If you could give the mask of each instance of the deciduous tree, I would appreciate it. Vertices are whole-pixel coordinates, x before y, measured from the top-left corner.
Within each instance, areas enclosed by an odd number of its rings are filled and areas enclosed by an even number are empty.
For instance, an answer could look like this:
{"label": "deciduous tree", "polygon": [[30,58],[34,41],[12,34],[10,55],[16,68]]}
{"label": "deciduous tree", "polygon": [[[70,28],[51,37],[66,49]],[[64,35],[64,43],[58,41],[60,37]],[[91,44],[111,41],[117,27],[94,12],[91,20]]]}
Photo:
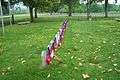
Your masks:
{"label": "deciduous tree", "polygon": [[63,4],[67,5],[68,7],[69,12],[68,10],[68,16],[72,16],[72,12],[74,12],[72,10],[74,6],[78,1],[79,3],[79,0],[61,0]]}

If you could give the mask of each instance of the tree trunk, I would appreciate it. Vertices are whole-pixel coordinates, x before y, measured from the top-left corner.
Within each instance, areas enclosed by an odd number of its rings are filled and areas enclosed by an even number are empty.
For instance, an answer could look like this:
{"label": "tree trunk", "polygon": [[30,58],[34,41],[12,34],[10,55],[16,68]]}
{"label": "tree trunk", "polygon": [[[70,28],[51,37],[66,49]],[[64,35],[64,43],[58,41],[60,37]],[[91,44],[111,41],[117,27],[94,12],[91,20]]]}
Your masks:
{"label": "tree trunk", "polygon": [[15,24],[14,14],[12,14],[12,18],[10,19],[12,19],[11,23],[14,24]]}
{"label": "tree trunk", "polygon": [[50,15],[52,15],[52,11],[50,11]]}
{"label": "tree trunk", "polygon": [[70,3],[69,5],[68,8],[69,6],[69,11],[68,16],[72,16],[72,7]]}
{"label": "tree trunk", "polygon": [[90,0],[87,0],[87,5],[86,3],[87,9],[87,18],[89,21],[90,17]]}
{"label": "tree trunk", "polygon": [[35,13],[35,18],[38,18],[37,13],[37,9],[36,7],[34,11]]}
{"label": "tree trunk", "polygon": [[108,15],[108,0],[105,0],[105,16],[107,19]]}
{"label": "tree trunk", "polygon": [[30,22],[33,22],[34,21],[33,14],[33,8],[31,7],[29,7],[30,17]]}

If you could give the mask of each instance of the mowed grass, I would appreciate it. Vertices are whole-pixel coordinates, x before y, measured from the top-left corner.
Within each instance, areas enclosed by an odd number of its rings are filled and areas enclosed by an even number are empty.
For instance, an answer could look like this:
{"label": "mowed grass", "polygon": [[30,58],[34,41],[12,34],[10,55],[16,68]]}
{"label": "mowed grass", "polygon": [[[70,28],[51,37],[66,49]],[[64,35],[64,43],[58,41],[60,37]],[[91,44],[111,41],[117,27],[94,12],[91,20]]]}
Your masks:
{"label": "mowed grass", "polygon": [[65,35],[64,41],[59,49],[55,54],[61,58],[63,62],[64,63],[59,63],[55,60],[54,59],[52,64],[45,68],[41,68],[41,52],[42,50],[46,50],[49,43],[53,38],[56,33],[61,26],[64,18],[51,18],[43,17],[45,18],[40,18],[40,20],[35,23],[33,23],[25,25],[18,25],[8,26],[5,28],[4,45],[4,50],[0,55],[0,80],[81,80],[86,79],[83,77],[83,73],[84,74],[88,75],[90,80],[119,80],[120,78],[120,23],[113,20],[107,20],[85,21],[80,21],[70,18],[69,23],[69,27],[66,32]]}

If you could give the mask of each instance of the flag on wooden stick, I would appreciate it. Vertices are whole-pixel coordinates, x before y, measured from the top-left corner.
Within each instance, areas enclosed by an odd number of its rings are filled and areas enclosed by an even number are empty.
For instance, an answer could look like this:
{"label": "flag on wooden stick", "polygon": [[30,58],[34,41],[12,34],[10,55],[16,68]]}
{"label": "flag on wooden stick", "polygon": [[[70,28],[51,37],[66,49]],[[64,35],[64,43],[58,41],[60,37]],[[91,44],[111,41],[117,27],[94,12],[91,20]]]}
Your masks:
{"label": "flag on wooden stick", "polygon": [[47,65],[46,60],[46,55],[47,55],[46,51],[42,51],[41,56],[42,61],[42,65],[43,67]]}
{"label": "flag on wooden stick", "polygon": [[[45,66],[51,64],[53,57],[54,59],[54,55],[55,51],[59,48],[57,47],[60,47],[62,42],[63,42],[65,32],[68,25],[68,20],[65,20],[62,26],[59,30],[55,36],[53,40],[51,40],[49,45],[48,46],[46,51],[42,51],[41,58],[42,56],[42,66]],[[60,61],[60,60],[61,59],[57,60]],[[58,59],[58,58],[57,57],[57,59]]]}

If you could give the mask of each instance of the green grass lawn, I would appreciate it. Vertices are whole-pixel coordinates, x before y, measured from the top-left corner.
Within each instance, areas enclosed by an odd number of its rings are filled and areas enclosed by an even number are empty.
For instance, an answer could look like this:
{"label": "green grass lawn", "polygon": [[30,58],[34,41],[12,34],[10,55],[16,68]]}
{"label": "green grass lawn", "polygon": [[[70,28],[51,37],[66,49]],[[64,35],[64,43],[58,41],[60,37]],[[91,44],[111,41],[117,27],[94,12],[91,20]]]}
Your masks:
{"label": "green grass lawn", "polygon": [[29,24],[25,25],[13,25],[13,27],[9,26],[8,25],[5,29],[4,44],[4,50],[0,55],[0,80],[83,80],[83,74],[87,74],[90,78],[88,79],[93,80],[119,80],[120,78],[120,23],[117,22],[113,20],[102,20],[86,21],[82,21],[75,19],[70,19],[69,23],[69,27],[66,32],[64,41],[61,47],[55,54],[62,58],[63,63],[60,64],[56,62],[58,61],[53,60],[53,62],[51,65],[44,69],[41,68],[41,51],[47,49],[47,46],[60,27],[63,21],[63,18],[46,18],[44,17],[34,23]]}

